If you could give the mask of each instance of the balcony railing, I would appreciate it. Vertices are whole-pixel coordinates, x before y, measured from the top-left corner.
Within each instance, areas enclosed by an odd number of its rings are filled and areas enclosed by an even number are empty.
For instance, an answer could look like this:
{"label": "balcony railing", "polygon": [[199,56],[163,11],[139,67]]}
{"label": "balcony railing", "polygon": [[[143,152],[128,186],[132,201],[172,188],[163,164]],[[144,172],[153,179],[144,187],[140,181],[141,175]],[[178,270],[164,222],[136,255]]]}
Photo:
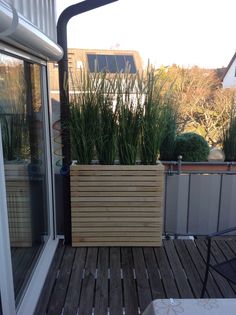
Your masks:
{"label": "balcony railing", "polygon": [[171,162],[169,163],[164,163],[166,168],[165,181],[164,224],[163,229],[165,234],[182,235],[204,235],[224,229],[236,225],[236,169],[236,162],[224,163],[191,163]]}

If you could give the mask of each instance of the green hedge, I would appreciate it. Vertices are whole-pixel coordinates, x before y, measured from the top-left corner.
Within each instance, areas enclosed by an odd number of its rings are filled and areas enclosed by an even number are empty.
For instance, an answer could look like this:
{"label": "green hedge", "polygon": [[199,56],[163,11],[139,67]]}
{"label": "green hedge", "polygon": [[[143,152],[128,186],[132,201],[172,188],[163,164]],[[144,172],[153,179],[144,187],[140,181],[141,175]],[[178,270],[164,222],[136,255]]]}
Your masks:
{"label": "green hedge", "polygon": [[228,161],[236,161],[236,118],[232,118],[230,121],[230,124],[228,128],[224,133],[223,142],[223,150],[225,154],[225,160]]}
{"label": "green hedge", "polygon": [[192,132],[187,132],[189,133],[184,133],[179,135],[176,137],[174,155],[174,159],[176,160],[181,154],[183,162],[184,161],[197,162],[202,161],[206,161],[208,157],[210,149],[208,144],[206,140],[201,136],[197,134]]}

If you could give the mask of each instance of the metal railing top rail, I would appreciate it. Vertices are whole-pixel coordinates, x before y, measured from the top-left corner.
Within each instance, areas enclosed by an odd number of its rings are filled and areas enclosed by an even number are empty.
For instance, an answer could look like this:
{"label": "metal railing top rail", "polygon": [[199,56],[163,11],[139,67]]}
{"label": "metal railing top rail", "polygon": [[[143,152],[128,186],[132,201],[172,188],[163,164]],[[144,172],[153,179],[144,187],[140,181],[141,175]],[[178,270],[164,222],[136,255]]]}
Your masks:
{"label": "metal railing top rail", "polygon": [[175,161],[161,161],[162,164],[179,165],[177,164],[181,163],[183,165],[222,165],[220,166],[224,165],[231,166],[233,165],[236,166],[236,162],[232,161],[222,162],[224,161],[213,161],[195,162],[191,162],[179,160]]}
{"label": "metal railing top rail", "polygon": [[228,162],[217,161],[201,162],[183,162],[181,158],[179,160],[175,161],[161,161],[162,163],[165,167],[165,173],[169,175],[178,174],[206,174],[204,175],[211,174],[236,174],[236,162],[232,161]]}

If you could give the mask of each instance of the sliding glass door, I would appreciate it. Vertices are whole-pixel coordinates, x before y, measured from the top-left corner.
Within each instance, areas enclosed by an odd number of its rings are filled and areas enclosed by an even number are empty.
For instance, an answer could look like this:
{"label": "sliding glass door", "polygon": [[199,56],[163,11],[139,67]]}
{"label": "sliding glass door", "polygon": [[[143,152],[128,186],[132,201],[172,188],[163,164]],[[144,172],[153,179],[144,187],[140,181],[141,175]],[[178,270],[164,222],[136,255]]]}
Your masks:
{"label": "sliding glass door", "polygon": [[51,175],[51,162],[49,141],[50,137],[48,125],[47,104],[47,91],[45,66],[39,63],[0,52],[0,118],[5,176],[8,221],[10,242],[12,271],[16,307],[23,297],[31,278],[48,240],[53,237],[52,224],[50,220],[52,216],[52,187],[50,179]]}

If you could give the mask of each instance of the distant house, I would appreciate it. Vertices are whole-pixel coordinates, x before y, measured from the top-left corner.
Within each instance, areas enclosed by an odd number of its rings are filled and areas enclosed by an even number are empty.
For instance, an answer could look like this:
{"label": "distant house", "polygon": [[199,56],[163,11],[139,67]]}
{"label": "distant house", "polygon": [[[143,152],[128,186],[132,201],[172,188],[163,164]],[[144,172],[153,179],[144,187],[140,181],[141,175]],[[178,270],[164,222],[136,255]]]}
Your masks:
{"label": "distant house", "polygon": [[222,84],[223,88],[232,88],[236,87],[236,51],[229,63],[226,69],[225,70],[224,74],[222,78]]}
{"label": "distant house", "polygon": [[[74,93],[74,90],[76,90],[76,82],[80,75],[81,71],[92,73],[99,72],[106,72],[110,75],[114,75],[116,73],[125,72],[127,71],[131,74],[135,74],[140,71],[142,71],[142,63],[140,55],[137,51],[129,50],[107,50],[89,49],[85,49],[69,48],[68,51],[69,80],[69,87],[70,93]],[[59,98],[58,71],[56,63],[50,65],[50,74],[51,96],[53,99],[58,100]]]}

